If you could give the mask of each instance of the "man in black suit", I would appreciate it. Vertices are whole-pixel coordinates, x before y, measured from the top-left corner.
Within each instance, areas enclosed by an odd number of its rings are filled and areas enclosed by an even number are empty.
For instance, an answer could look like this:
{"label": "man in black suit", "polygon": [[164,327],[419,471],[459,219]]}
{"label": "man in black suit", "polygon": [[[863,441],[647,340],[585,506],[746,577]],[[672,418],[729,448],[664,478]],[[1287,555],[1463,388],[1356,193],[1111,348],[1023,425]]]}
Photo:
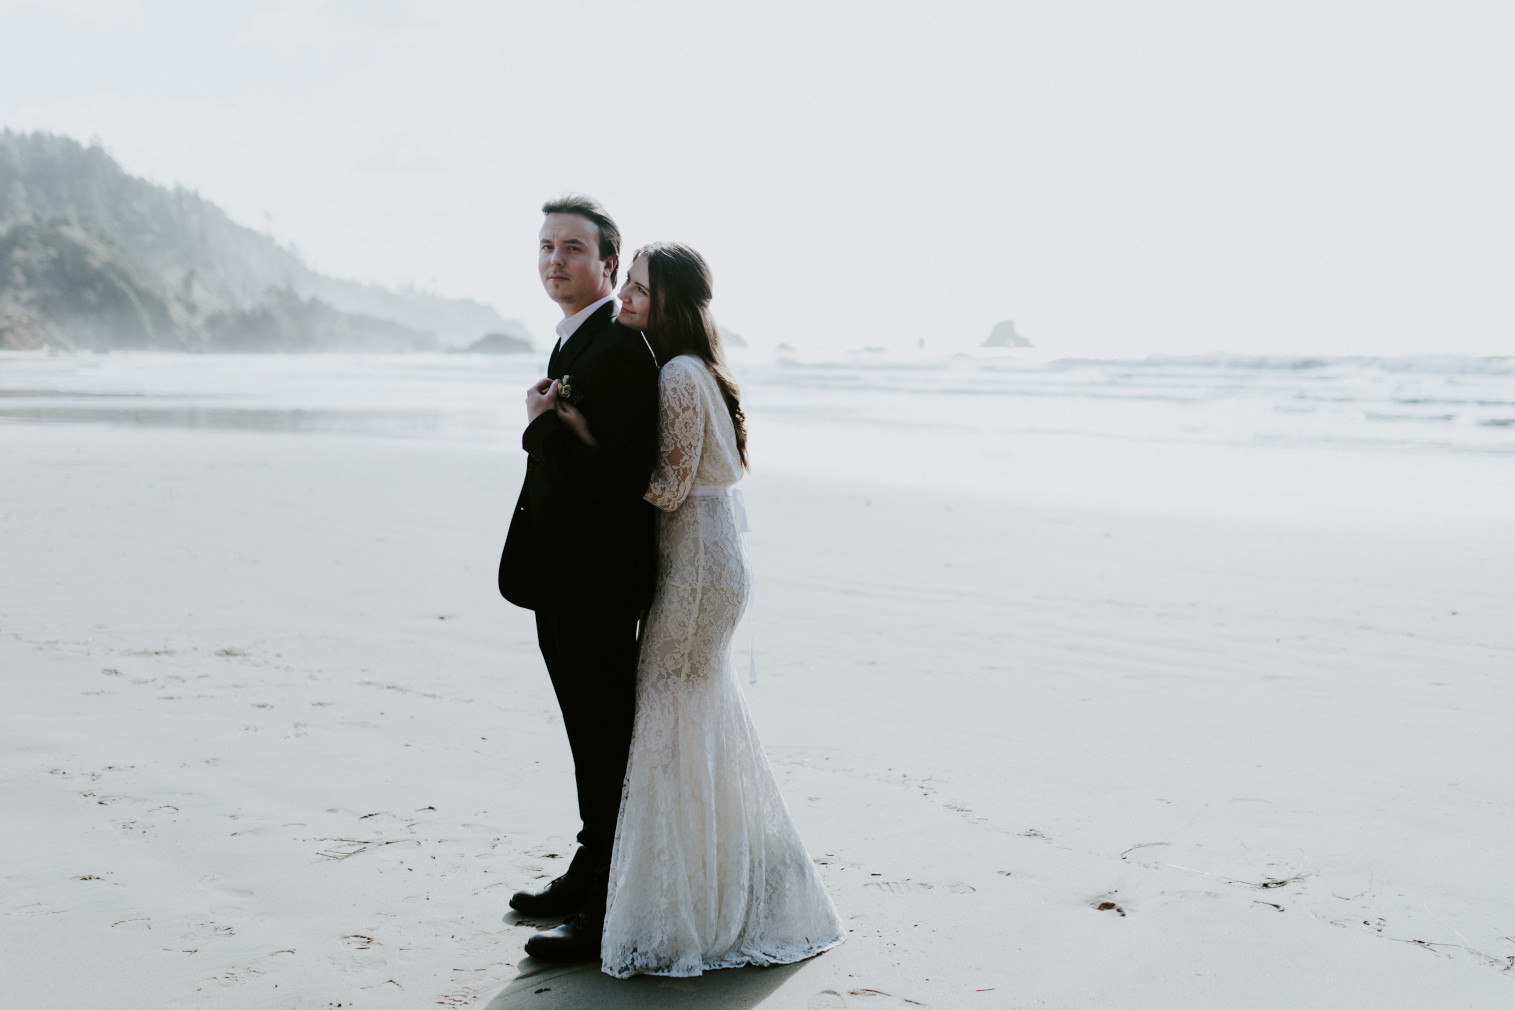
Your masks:
{"label": "man in black suit", "polygon": [[[546,203],[539,247],[539,270],[546,291],[564,310],[546,377],[527,392],[528,425],[521,440],[528,456],[526,475],[501,559],[498,587],[508,601],[535,611],[540,647],[561,709],[573,757],[581,820],[580,845],[567,871],[540,890],[516,892],[509,904],[524,915],[570,916],[561,927],[535,934],[525,946],[531,956],[557,960],[598,957],[610,860],[634,716],[638,618],[650,604],[654,575],[654,508],[642,500],[658,452],[658,365],[642,335],[616,324],[614,291],[621,237],[613,221],[592,198],[572,196]],[[597,445],[586,445],[561,420],[555,408],[560,399],[575,404],[587,419]]]}

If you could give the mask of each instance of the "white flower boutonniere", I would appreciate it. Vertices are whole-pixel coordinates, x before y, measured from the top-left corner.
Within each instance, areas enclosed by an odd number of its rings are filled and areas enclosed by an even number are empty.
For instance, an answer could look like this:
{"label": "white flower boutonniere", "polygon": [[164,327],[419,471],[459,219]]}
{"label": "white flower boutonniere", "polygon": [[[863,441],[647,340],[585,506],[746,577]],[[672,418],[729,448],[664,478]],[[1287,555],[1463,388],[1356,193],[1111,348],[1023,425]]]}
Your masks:
{"label": "white flower boutonniere", "polygon": [[559,382],[557,394],[558,399],[578,408],[582,399],[582,392],[576,389],[571,375],[565,374]]}

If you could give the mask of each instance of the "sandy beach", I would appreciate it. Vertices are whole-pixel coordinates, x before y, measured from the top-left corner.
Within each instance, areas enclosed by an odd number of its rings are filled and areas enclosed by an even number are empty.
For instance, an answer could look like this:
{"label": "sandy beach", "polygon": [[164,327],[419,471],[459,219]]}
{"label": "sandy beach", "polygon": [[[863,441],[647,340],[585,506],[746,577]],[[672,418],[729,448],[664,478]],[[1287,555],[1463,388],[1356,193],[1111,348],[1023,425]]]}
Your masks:
{"label": "sandy beach", "polygon": [[[747,483],[756,573],[754,713],[798,824],[852,933],[843,947],[798,966],[617,982],[588,965],[548,966],[522,955],[535,924],[505,913],[512,890],[561,871],[575,825],[568,753],[529,617],[495,595],[495,563],[523,466],[515,448],[355,437],[10,422],[0,429],[0,639],[4,894],[0,938],[7,1003],[32,1008],[770,1007],[779,1010],[866,1008],[1494,1008],[1515,1000],[1515,809],[1508,782],[1515,683],[1515,533],[1497,505],[1456,507],[1502,460],[1435,461],[1421,472],[1451,491],[1408,490],[1401,501],[1323,492],[1275,508],[1261,493],[1185,507],[1151,496],[837,479],[812,470],[760,469]],[[1281,468],[1331,473],[1329,458],[1281,454]]]}
{"label": "sandy beach", "polygon": [[[0,0],[0,1010],[1515,1010],[1515,3],[626,2]],[[537,600],[620,596],[593,564],[592,496],[641,478],[592,454],[649,447],[651,371],[688,352],[722,367],[658,386],[668,462],[714,492],[734,475],[722,409],[746,418],[741,489],[752,602],[708,707],[644,703],[633,823],[682,823],[681,838],[625,831],[619,866],[704,867],[686,902],[710,921],[798,919],[824,886],[847,930],[843,943],[797,964],[616,980],[594,962],[549,964],[525,955],[527,940],[566,921],[512,912],[509,899],[565,873],[581,826],[572,756],[532,614],[500,598],[497,567],[525,475],[526,393],[550,373],[601,449],[542,427],[546,454],[577,454],[587,481],[534,483],[528,509],[555,574]],[[709,527],[679,516],[692,636],[714,636],[737,583],[725,497],[708,497]],[[782,826],[751,745],[731,698],[743,697],[806,854],[784,836],[739,860],[733,824]],[[680,884],[619,869],[627,966],[652,964],[648,908]],[[560,684],[599,684],[590,656],[563,621]],[[809,915],[760,949],[806,951],[836,939]],[[587,765],[612,731],[568,706]],[[707,782],[726,802],[684,816]],[[615,807],[588,774],[587,806]]]}

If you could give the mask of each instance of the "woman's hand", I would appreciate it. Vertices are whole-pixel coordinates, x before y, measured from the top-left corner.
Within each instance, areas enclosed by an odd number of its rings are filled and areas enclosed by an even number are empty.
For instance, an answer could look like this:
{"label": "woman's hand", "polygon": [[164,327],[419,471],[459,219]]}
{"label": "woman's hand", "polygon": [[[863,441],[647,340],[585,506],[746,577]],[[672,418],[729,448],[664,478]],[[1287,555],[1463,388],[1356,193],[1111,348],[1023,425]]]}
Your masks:
{"label": "woman's hand", "polygon": [[556,397],[555,389],[553,399],[555,409],[558,416],[567,427],[584,443],[591,446],[600,445],[591,432],[587,421],[582,412],[566,401]]}

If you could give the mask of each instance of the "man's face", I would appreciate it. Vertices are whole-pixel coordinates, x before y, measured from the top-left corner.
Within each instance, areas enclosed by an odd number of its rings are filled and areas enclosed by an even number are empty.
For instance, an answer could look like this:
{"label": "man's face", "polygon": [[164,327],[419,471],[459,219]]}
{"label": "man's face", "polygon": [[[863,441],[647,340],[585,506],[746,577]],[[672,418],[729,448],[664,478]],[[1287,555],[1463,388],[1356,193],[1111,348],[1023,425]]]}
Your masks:
{"label": "man's face", "polygon": [[611,274],[615,264],[615,258],[600,259],[598,229],[593,222],[576,214],[553,213],[547,215],[540,233],[539,256],[539,273],[548,295],[562,307],[565,317],[574,314],[598,299],[611,293]]}

